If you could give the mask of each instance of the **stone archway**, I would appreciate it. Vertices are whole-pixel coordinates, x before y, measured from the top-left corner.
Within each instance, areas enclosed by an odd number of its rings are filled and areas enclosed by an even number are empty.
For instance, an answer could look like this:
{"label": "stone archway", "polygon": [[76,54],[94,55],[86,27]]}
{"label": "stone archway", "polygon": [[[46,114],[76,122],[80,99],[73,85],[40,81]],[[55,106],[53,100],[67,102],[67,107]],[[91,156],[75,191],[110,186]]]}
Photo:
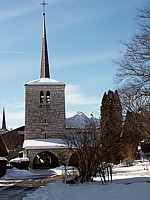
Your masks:
{"label": "stone archway", "polygon": [[41,168],[54,168],[59,166],[58,158],[52,153],[47,151],[43,151],[45,152],[40,152],[40,153],[36,155],[33,161],[33,167],[34,169]]}
{"label": "stone archway", "polygon": [[78,161],[79,163],[78,155],[75,153],[73,153],[69,160],[69,166],[79,167],[78,166]]}

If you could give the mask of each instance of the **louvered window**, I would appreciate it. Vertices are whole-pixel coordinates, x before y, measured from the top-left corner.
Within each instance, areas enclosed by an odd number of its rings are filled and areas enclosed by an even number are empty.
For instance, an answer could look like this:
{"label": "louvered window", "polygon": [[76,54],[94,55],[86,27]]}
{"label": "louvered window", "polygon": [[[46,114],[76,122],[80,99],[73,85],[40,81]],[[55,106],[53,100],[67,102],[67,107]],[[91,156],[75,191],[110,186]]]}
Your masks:
{"label": "louvered window", "polygon": [[40,102],[41,104],[44,103],[44,92],[42,91],[40,91]]}
{"label": "louvered window", "polygon": [[46,103],[49,104],[50,104],[50,91],[46,91]]}

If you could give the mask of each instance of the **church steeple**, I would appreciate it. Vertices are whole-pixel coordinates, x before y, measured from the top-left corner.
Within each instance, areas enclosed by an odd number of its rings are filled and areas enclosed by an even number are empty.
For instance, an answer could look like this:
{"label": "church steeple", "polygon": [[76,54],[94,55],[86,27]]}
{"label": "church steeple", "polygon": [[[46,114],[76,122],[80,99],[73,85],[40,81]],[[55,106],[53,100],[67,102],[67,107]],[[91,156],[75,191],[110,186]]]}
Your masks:
{"label": "church steeple", "polygon": [[3,108],[3,112],[2,125],[2,129],[0,130],[7,130],[6,125],[5,112],[4,106]]}
{"label": "church steeple", "polygon": [[45,15],[45,10],[44,12],[45,5],[46,5],[48,4],[44,2],[44,0],[43,1],[41,4],[43,7],[43,26],[42,41],[42,48],[41,63],[41,69],[40,78],[50,78],[49,65],[48,52],[47,43],[46,34],[46,30]]}

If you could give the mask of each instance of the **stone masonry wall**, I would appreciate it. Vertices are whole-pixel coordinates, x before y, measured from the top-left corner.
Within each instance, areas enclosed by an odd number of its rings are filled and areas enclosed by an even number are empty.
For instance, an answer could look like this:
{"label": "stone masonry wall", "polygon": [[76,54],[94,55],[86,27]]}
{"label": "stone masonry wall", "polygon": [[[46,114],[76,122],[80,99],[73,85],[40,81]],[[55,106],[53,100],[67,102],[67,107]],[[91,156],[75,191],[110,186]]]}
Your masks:
{"label": "stone masonry wall", "polygon": [[[65,130],[66,125],[65,118],[65,95],[64,91],[65,87],[64,85],[26,85],[26,92],[25,97],[26,95],[25,106],[25,139],[46,138],[59,138]],[[42,104],[40,101],[40,93],[42,90],[44,94],[44,98],[46,98],[46,92],[49,91],[50,93],[50,103],[46,103],[45,99]]]}

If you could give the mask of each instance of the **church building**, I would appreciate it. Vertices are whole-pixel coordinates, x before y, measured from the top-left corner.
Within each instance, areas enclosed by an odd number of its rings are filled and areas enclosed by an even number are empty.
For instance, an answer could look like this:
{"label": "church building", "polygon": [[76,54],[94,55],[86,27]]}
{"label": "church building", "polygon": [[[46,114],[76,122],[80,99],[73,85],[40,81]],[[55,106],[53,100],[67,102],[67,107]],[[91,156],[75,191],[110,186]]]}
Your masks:
{"label": "church building", "polygon": [[[23,156],[29,158],[30,162],[30,167],[36,168],[45,167],[57,167],[60,163],[60,157],[63,151],[67,151],[68,159],[69,161],[69,156],[71,156],[71,153],[68,147],[61,138],[66,130],[65,107],[65,84],[59,81],[51,79],[49,67],[48,48],[46,36],[46,16],[44,11],[43,14],[43,21],[42,44],[41,67],[40,74],[40,78],[36,80],[31,81],[25,84],[25,139],[23,145]],[[43,1],[42,5],[44,6],[47,4]]]}

